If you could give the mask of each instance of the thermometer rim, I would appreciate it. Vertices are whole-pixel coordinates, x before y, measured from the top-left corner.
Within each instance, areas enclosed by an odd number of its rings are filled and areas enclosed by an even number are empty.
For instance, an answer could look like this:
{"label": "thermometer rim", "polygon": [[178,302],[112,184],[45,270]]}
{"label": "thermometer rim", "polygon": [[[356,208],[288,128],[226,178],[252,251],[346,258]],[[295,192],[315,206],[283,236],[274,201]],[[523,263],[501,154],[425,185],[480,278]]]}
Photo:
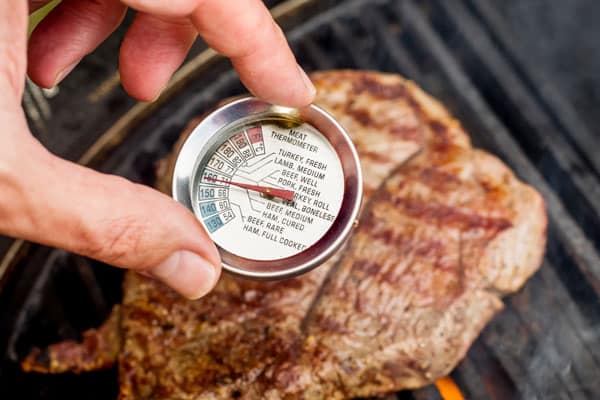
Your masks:
{"label": "thermometer rim", "polygon": [[316,242],[308,248],[287,258],[272,260],[252,260],[235,255],[215,243],[221,255],[223,268],[229,272],[242,277],[258,280],[268,280],[287,279],[307,272],[322,264],[342,245],[349,235],[358,217],[362,199],[362,176],[358,154],[349,136],[342,126],[321,108],[313,104],[302,108],[291,108],[274,105],[254,97],[244,97],[233,101],[213,111],[201,120],[184,142],[177,156],[173,172],[172,187],[172,197],[191,210],[206,230],[203,221],[196,215],[192,202],[192,186],[198,169],[210,151],[223,135],[235,130],[236,126],[271,117],[292,118],[310,124],[329,141],[340,160],[344,177],[344,193],[340,210],[326,233]]}

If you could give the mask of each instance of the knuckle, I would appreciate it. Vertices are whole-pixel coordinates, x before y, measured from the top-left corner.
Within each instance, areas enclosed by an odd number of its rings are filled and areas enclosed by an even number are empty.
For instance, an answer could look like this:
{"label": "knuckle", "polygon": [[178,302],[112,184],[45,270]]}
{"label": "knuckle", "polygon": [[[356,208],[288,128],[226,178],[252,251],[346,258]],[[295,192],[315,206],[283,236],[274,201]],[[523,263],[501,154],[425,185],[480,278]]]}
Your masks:
{"label": "knuckle", "polygon": [[279,27],[274,21],[268,12],[250,13],[246,14],[241,10],[237,10],[235,14],[231,16],[231,20],[237,21],[232,25],[231,30],[227,36],[221,35],[218,42],[213,44],[216,50],[224,56],[239,59],[245,58],[260,57],[267,52],[271,50],[271,46],[274,42],[273,39],[280,35],[278,31]]}
{"label": "knuckle", "polygon": [[172,17],[181,17],[188,16],[193,13],[195,9],[197,9],[204,0],[175,0],[159,2],[152,0],[128,0],[127,2],[132,8],[146,12],[150,12]]}
{"label": "knuckle", "polygon": [[2,63],[0,63],[0,79],[2,79],[14,93],[20,96],[24,85],[24,70],[22,66],[22,60],[25,56],[21,54],[18,48],[9,46],[0,53],[4,53]]}
{"label": "knuckle", "polygon": [[15,229],[19,226],[34,226],[31,224],[36,222],[31,218],[31,213],[27,212],[24,189],[9,169],[4,167],[0,159],[0,228],[5,234],[8,229]]}
{"label": "knuckle", "polygon": [[141,239],[144,231],[143,227],[137,222],[124,219],[114,223],[108,234],[107,247],[109,254],[115,261],[123,259],[139,252]]}
{"label": "knuckle", "polygon": [[145,230],[144,223],[132,218],[122,217],[115,220],[109,220],[103,223],[101,228],[92,233],[88,233],[83,235],[85,239],[83,253],[89,256],[114,265],[123,266],[130,263],[132,258],[141,256],[142,244]]}
{"label": "knuckle", "polygon": [[192,14],[200,5],[202,1],[200,0],[181,0],[172,2],[172,12],[174,15],[185,16]]}
{"label": "knuckle", "polygon": [[173,17],[158,15],[146,15],[158,28],[165,30],[172,29],[187,29],[185,30],[195,29],[190,19],[186,17]]}
{"label": "knuckle", "polygon": [[125,10],[125,6],[119,2],[115,2],[111,0],[90,0],[86,2],[78,2],[70,3],[70,7],[58,8],[57,10],[66,14],[71,14],[74,18],[82,23],[95,24],[108,18],[114,19],[114,23],[121,21],[121,14],[119,10]]}
{"label": "knuckle", "polygon": [[278,25],[274,22],[268,13],[261,13],[254,18],[248,21],[244,30],[248,32],[254,32],[254,35],[249,35],[248,38],[249,42],[247,46],[242,47],[240,56],[245,57],[258,56],[263,52],[268,50],[269,46],[264,45],[273,43],[272,38],[278,36],[282,32]]}
{"label": "knuckle", "polygon": [[3,60],[0,64],[0,84],[6,84],[9,86],[4,89],[14,90],[20,97],[24,85],[26,50],[26,34],[25,30],[27,17],[27,2],[3,2],[0,6],[0,12],[3,21],[0,24],[0,56]]}

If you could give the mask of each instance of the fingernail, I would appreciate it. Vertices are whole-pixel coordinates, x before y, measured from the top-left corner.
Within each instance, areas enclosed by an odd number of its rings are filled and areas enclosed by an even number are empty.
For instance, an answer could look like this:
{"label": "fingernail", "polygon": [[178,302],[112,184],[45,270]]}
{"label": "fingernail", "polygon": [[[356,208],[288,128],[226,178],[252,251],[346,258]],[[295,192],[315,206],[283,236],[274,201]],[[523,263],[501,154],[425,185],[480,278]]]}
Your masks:
{"label": "fingernail", "polygon": [[166,88],[166,85],[160,89],[156,94],[149,102],[151,103],[157,101],[160,97]]}
{"label": "fingernail", "polygon": [[309,91],[311,95],[311,98],[315,96],[317,91],[314,85],[304,70],[299,64],[298,66],[298,70],[299,68],[300,75],[304,84]]}
{"label": "fingernail", "polygon": [[154,268],[149,271],[155,278],[159,279],[189,299],[197,299],[205,295],[214,287],[217,277],[216,267],[203,258],[196,254],[189,251],[182,250],[174,253],[167,258]]}
{"label": "fingernail", "polygon": [[60,71],[56,76],[53,87],[54,86],[55,86],[61,82],[78,64],[80,60],[78,60],[72,64],[69,65]]}

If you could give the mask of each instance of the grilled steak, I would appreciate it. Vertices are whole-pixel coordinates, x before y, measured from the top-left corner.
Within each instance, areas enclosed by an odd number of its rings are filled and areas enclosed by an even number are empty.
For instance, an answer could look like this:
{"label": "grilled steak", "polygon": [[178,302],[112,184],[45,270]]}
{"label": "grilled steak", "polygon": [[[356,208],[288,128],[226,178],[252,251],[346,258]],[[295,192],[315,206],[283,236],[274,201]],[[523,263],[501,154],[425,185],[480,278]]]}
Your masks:
{"label": "grilled steak", "polygon": [[[319,92],[317,103],[328,109],[351,134],[361,158],[365,183],[365,203],[360,222],[349,243],[326,264],[303,276],[283,282],[264,283],[245,281],[225,274],[212,294],[195,302],[187,301],[159,283],[129,272],[126,278],[120,330],[122,346],[119,356],[121,399],[161,398],[192,399],[232,398],[291,398],[324,399],[378,395],[389,391],[423,386],[448,373],[465,354],[466,350],[492,316],[502,308],[501,295],[517,290],[540,265],[545,243],[546,218],[543,201],[537,192],[517,180],[508,168],[492,156],[471,148],[467,134],[442,106],[421,91],[417,86],[395,75],[370,72],[330,71],[312,75]],[[167,189],[170,160],[163,163],[158,187]]]}

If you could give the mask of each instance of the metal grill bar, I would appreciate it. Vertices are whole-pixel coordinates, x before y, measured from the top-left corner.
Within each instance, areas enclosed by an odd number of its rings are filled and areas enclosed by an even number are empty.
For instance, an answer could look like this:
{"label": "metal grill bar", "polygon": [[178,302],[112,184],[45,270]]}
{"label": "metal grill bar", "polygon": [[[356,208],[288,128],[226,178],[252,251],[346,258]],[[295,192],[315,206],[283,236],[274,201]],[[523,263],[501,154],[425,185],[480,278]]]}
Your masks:
{"label": "metal grill bar", "polygon": [[513,381],[492,351],[485,346],[481,338],[473,343],[467,355],[451,375],[464,392],[467,399],[485,399],[489,398],[494,400],[509,399],[517,399],[520,397]]}
{"label": "metal grill bar", "polygon": [[[480,399],[484,399],[488,398],[496,400],[511,399],[519,399],[523,397],[517,390],[515,383],[506,370],[492,349],[488,348],[484,341],[480,338],[474,342],[466,358],[468,364],[472,364],[474,369],[472,372],[481,376],[480,381],[473,379],[463,380],[464,387],[471,393],[477,394],[466,398]],[[462,363],[453,375],[460,375],[464,370]],[[470,377],[467,373],[466,377]]]}
{"label": "metal grill bar", "polygon": [[516,45],[518,41],[514,36],[510,29],[506,26],[496,10],[496,4],[485,0],[469,0],[469,4],[481,18],[510,60],[522,70],[528,84],[528,89],[537,94],[538,99],[546,108],[546,114],[554,118],[558,123],[561,129],[566,135],[567,140],[574,140],[579,151],[586,155],[586,161],[594,167],[596,175],[600,175],[600,159],[597,155],[596,149],[600,146],[600,140],[586,126],[568,101],[557,91],[548,78],[540,74],[539,70],[534,66]]}
{"label": "metal grill bar", "polygon": [[[356,36],[344,25],[337,21],[335,21],[330,25],[337,44],[349,54],[352,61],[352,67],[360,69],[367,69],[372,68],[371,60],[365,54],[364,48],[361,45],[360,38]],[[347,39],[351,37],[351,41]]]}
{"label": "metal grill bar", "polygon": [[301,52],[305,55],[303,58],[311,60],[314,64],[311,69],[322,70],[327,70],[335,68],[335,64],[333,62],[323,51],[312,39],[307,37],[300,45]]}
{"label": "metal grill bar", "polygon": [[99,286],[91,263],[87,258],[81,257],[76,257],[73,262],[76,267],[74,272],[77,274],[75,279],[81,284],[85,292],[89,297],[93,306],[95,315],[108,315],[110,305],[107,304],[106,297]]}
{"label": "metal grill bar", "polygon": [[600,339],[600,322],[591,323],[585,320],[580,310],[576,306],[569,294],[565,289],[560,279],[555,273],[555,269],[550,265],[545,264],[537,275],[537,276],[546,289],[544,293],[551,293],[553,300],[552,313],[560,312],[567,318],[565,324],[571,328],[578,340],[593,357],[596,368],[600,365],[600,348],[596,345]]}
{"label": "metal grill bar", "polygon": [[[579,390],[595,376],[600,376],[597,362],[589,352],[587,344],[581,340],[573,330],[568,317],[562,313],[558,304],[551,291],[541,281],[540,277],[537,275],[531,278],[532,284],[527,286],[518,294],[507,299],[509,305],[528,329],[528,334],[535,349],[532,359],[551,366],[564,382],[566,392],[576,397],[585,394]],[[570,364],[571,358],[577,358],[578,364]],[[552,310],[552,313],[542,312],[544,310]]]}
{"label": "metal grill bar", "polygon": [[575,302],[579,308],[582,314],[590,324],[597,324],[600,319],[600,302],[598,299],[598,295],[587,278],[577,266],[571,254],[567,250],[556,236],[555,230],[551,229],[548,234],[547,259],[552,260],[551,266],[559,277],[564,287]]}
{"label": "metal grill bar", "polygon": [[29,326],[32,315],[30,310],[36,310],[40,308],[42,300],[40,293],[44,292],[52,274],[52,268],[48,267],[55,261],[56,254],[48,257],[48,263],[42,267],[31,290],[36,295],[29,295],[22,301],[16,302],[20,308],[19,312],[14,315],[10,325],[12,329],[9,333],[6,339],[7,345],[7,356],[13,360],[18,360],[19,356],[17,353],[17,343],[25,334]]}
{"label": "metal grill bar", "polygon": [[[524,349],[527,349],[526,337],[521,330],[515,329],[520,326],[519,322],[514,313],[504,311],[494,318],[493,326],[499,326],[503,328],[499,329],[488,328],[482,334],[482,340],[489,352],[495,355],[502,365],[505,372],[514,383],[523,399],[544,399],[541,395],[543,391],[544,382],[540,382],[534,378],[531,371],[522,363],[519,355],[526,356]],[[548,373],[548,369],[544,368],[543,371]]]}
{"label": "metal grill bar", "polygon": [[416,400],[443,400],[436,388],[432,385],[426,387],[421,389],[415,390],[412,393],[412,397]]}
{"label": "metal grill bar", "polygon": [[388,24],[379,8],[372,7],[365,7],[361,12],[365,18],[361,19],[367,23],[370,30],[375,36],[379,44],[383,44],[387,54],[390,56],[396,69],[403,75],[412,79],[416,79],[419,75],[419,68],[412,58],[408,50],[400,40],[397,40],[397,35],[401,33],[402,26],[397,25],[398,32],[390,32]]}
{"label": "metal grill bar", "polygon": [[[541,389],[540,393],[542,398],[552,395],[559,394],[574,397],[580,397],[575,395],[582,382],[578,373],[572,370],[567,370],[564,361],[566,355],[561,353],[561,346],[565,344],[564,338],[558,339],[547,321],[541,321],[538,316],[522,310],[509,298],[507,302],[507,309],[505,313],[515,314],[515,319],[520,325],[518,332],[526,338],[526,347],[515,351],[515,355],[528,354],[527,361],[525,367]],[[546,385],[550,378],[554,382],[561,382],[561,385]],[[556,324],[561,323],[560,319],[556,317]]]}

